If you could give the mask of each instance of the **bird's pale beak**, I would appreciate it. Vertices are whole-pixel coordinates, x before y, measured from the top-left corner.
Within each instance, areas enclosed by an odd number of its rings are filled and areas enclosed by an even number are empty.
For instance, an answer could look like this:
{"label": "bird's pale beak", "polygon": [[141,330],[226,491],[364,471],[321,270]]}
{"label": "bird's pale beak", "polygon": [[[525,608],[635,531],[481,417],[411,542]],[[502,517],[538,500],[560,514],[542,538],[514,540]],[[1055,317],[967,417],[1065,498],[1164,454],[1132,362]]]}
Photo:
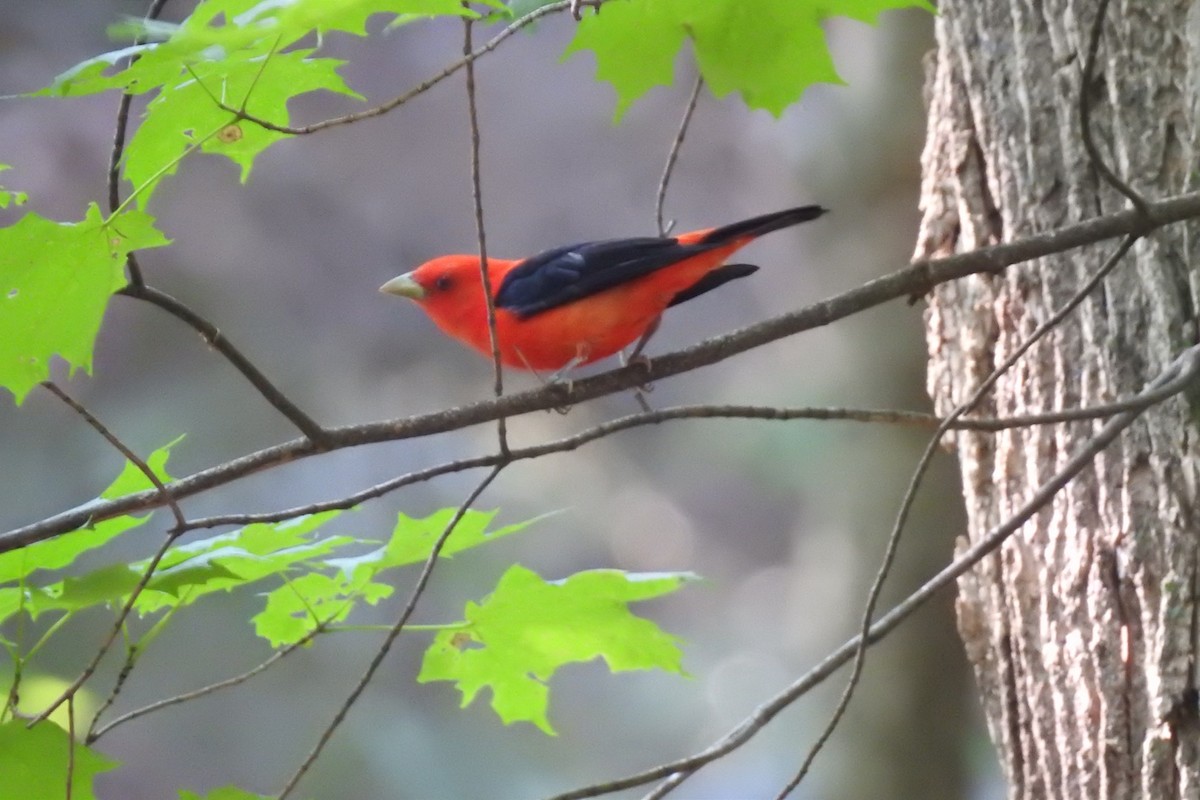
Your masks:
{"label": "bird's pale beak", "polygon": [[425,289],[411,277],[413,273],[405,273],[390,280],[379,287],[379,292],[404,297],[417,301],[424,299],[425,295]]}

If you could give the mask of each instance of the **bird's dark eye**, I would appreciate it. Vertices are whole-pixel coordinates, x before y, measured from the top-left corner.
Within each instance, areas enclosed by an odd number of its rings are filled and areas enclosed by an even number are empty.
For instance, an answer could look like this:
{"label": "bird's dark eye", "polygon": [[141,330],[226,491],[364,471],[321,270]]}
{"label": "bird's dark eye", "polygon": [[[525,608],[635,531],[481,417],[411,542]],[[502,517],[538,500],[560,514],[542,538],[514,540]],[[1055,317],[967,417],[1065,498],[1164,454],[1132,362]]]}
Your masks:
{"label": "bird's dark eye", "polygon": [[448,275],[440,275],[435,281],[435,289],[439,291],[445,291],[449,289],[453,286],[453,279]]}

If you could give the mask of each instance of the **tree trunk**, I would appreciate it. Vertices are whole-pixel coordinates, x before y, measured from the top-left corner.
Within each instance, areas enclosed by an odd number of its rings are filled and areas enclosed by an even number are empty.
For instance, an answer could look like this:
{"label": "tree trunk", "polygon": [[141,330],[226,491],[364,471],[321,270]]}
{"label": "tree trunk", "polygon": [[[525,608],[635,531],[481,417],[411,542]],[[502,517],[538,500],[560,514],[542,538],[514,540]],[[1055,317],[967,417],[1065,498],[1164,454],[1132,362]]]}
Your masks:
{"label": "tree trunk", "polygon": [[[1147,413],[995,554],[959,580],[958,625],[978,682],[989,727],[1012,798],[1200,798],[1200,751],[1195,672],[1198,434],[1186,403],[1178,398]],[[1007,241],[1124,208],[1129,202],[1103,181],[1084,150],[1078,106],[1082,74],[1098,2],[1088,0],[942,0],[936,25],[937,51],[927,82],[930,108],[918,256],[943,255]],[[977,413],[1004,417],[1109,402],[1133,395],[1195,340],[1193,302],[1199,233],[1195,225],[1174,225],[1138,242],[1112,275],[1061,325],[1004,375]],[[1154,199],[1194,188],[1197,156],[1195,133],[1200,62],[1192,0],[1115,0],[1107,12],[1091,92],[1093,135],[1107,163],[1137,190]],[[987,374],[1072,295],[1118,244],[1109,242],[941,287],[931,296],[926,318],[930,358],[929,389],[941,414],[968,397]],[[989,434],[956,435],[972,540],[1004,520],[1092,434],[1100,423],[1079,422]]]}

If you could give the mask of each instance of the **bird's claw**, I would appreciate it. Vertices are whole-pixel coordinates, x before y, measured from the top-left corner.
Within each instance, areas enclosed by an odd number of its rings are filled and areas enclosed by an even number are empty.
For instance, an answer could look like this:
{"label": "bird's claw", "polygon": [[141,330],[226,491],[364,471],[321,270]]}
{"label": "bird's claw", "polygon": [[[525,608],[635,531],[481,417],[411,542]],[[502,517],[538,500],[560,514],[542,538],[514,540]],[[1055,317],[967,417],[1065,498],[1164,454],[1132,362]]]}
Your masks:
{"label": "bird's claw", "polygon": [[[644,354],[636,352],[628,357],[622,356],[622,365],[626,367],[636,367],[643,370],[648,377],[651,373],[652,363],[650,358]],[[635,386],[636,390],[643,393],[650,393],[654,391],[654,385],[648,381],[644,381]]]}

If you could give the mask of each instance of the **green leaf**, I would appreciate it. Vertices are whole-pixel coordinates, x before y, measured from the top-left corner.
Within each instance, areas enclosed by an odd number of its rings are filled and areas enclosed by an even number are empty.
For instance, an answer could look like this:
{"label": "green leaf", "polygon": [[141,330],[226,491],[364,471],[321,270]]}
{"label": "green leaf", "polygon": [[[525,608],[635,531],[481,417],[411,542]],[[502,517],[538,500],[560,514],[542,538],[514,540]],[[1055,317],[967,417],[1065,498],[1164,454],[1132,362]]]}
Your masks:
{"label": "green leaf", "polygon": [[[151,515],[139,517],[123,515],[0,555],[0,584],[27,582],[32,574],[39,570],[58,570],[69,566],[83,553],[99,548],[117,536],[148,521]],[[14,588],[0,588],[0,623],[14,614],[24,605],[35,614],[46,607],[38,604],[46,599],[46,589]],[[110,499],[139,491],[152,485],[141,469],[126,461],[125,467],[114,482],[100,494],[101,498]],[[179,438],[152,452],[144,461],[164,484],[173,479],[166,471],[166,462],[171,448],[184,438]]]}
{"label": "green leaf", "polygon": [[[100,494],[100,498],[109,500],[151,489],[154,485],[140,467],[127,460],[122,470],[114,482]],[[175,480],[166,470],[166,463],[173,447],[181,442],[185,437],[181,435],[165,445],[156,449],[147,457],[142,460],[163,485]]]}
{"label": "green leaf", "polygon": [[696,576],[686,573],[635,574],[616,570],[597,570],[578,573],[564,580],[549,582],[518,564],[506,571],[493,593],[480,604],[467,603],[464,625],[438,633],[425,655],[418,681],[455,680],[465,708],[483,687],[492,689],[492,707],[504,722],[528,721],[548,734],[554,734],[547,717],[548,689],[546,683],[558,668],[566,664],[604,658],[611,671],[658,669],[683,674],[678,640],[662,631],[655,623],[631,614],[627,604],[671,593]]}
{"label": "green leaf", "polygon": [[29,728],[25,721],[17,719],[0,724],[0,800],[47,800],[64,797],[67,774],[71,776],[70,796],[78,800],[94,800],[93,784],[95,774],[115,768],[118,764],[82,744],[71,742],[66,731],[52,723],[45,722]]}
{"label": "green leaf", "polygon": [[[136,600],[134,609],[143,616],[165,608],[192,604],[204,596],[219,591],[227,591],[277,575],[283,575],[296,566],[312,568],[331,552],[356,540],[345,536],[313,538],[313,532],[343,512],[334,510],[273,524],[256,523],[229,533],[173,547],[166,553],[145,589]],[[140,576],[149,567],[148,560],[130,565],[131,571]]]}
{"label": "green leaf", "polygon": [[306,637],[321,624],[327,625],[344,621],[360,600],[374,605],[394,592],[391,585],[372,581],[367,574],[352,578],[340,572],[329,575],[314,572],[293,579],[268,594],[265,609],[253,618],[257,635],[267,640],[276,648],[296,643]]}
{"label": "green leaf", "polygon": [[[257,634],[278,647],[300,641],[320,624],[343,622],[360,600],[373,604],[393,594],[393,586],[373,580],[383,570],[423,562],[428,558],[435,540],[441,535],[458,510],[447,507],[419,520],[400,513],[392,536],[386,544],[359,556],[329,559],[324,563],[337,570],[333,575],[309,574],[291,580],[269,594],[264,610],[254,618]],[[459,552],[494,541],[526,528],[543,517],[488,530],[497,512],[469,510],[462,516],[439,555],[448,558]]]}
{"label": "green leaf", "polygon": [[231,113],[222,109],[213,99],[242,109],[254,117],[285,127],[291,122],[286,103],[294,96],[322,89],[361,98],[347,86],[336,71],[343,61],[307,58],[312,50],[299,50],[283,54],[245,51],[227,59],[200,63],[176,81],[164,86],[160,94],[149,103],[144,119],[131,140],[123,176],[134,185],[139,204],[144,208],[161,178],[173,174],[189,147],[225,156],[241,167],[241,181],[247,181],[254,159],[268,146],[290,135],[264,128],[249,121],[235,122]]}
{"label": "green leaf", "polygon": [[80,223],[61,223],[30,212],[13,225],[0,230],[0,385],[12,392],[18,405],[37,383],[48,378],[51,357],[57,355],[67,361],[73,371],[81,367],[90,373],[93,344],[110,296],[125,284],[123,265],[129,251],[165,245],[169,242],[154,226],[153,218],[140,211],[128,210],[105,221],[94,203]]}
{"label": "green leaf", "polygon": [[647,0],[633,2],[619,1],[606,3],[602,14],[585,15],[565,52],[564,58],[584,49],[594,50],[596,61],[596,78],[612,83],[617,93],[617,103],[613,118],[618,122],[633,102],[655,86],[672,84],[675,59],[685,37],[685,29],[676,0]]}
{"label": "green leaf", "polygon": [[873,23],[881,11],[912,6],[934,10],[927,0],[758,0],[752,3],[741,0],[609,0],[600,14],[585,16],[564,56],[586,49],[595,52],[598,78],[612,83],[617,94],[615,117],[618,122],[630,105],[652,87],[672,83],[674,62],[685,37],[691,39],[698,67],[711,91],[719,98],[737,90],[749,107],[779,114],[815,82],[841,83],[829,54],[821,24],[828,16],[839,15]]}
{"label": "green leaf", "polygon": [[[428,558],[433,546],[458,511],[454,508],[444,508],[422,519],[411,518],[400,512],[391,538],[385,546],[360,556],[329,560],[329,565],[339,569],[348,576],[373,575],[384,569],[424,562]],[[487,530],[498,511],[467,510],[459,521],[440,552],[440,558],[450,558],[461,552],[521,531],[546,517],[544,515],[493,530]]]}
{"label": "green leaf", "polygon": [[[296,566],[313,568],[323,557],[337,548],[354,541],[351,537],[313,538],[310,533],[342,512],[332,511],[276,524],[256,524],[228,533],[172,547],[164,554],[153,574],[135,601],[132,609],[143,616],[165,609],[189,605],[214,592],[227,591],[285,573]],[[32,616],[52,610],[75,612],[98,605],[125,603],[150,566],[147,560],[115,564],[28,591],[25,605]]]}

